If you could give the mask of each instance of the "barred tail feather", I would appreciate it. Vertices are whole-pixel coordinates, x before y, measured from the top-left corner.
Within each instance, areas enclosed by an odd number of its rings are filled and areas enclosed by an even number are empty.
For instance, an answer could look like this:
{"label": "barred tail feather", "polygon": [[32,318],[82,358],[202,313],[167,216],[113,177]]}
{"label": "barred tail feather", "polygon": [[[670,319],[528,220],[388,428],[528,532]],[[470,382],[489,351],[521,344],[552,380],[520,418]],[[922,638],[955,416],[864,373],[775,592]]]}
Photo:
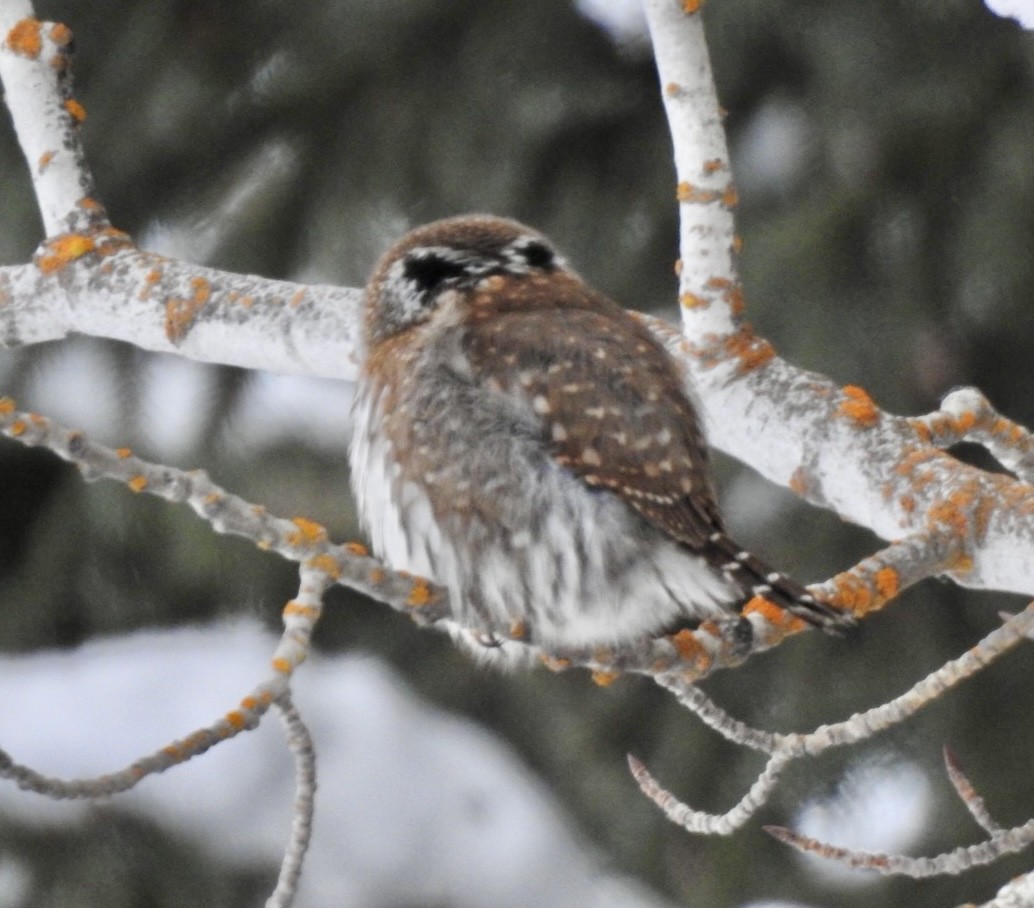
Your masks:
{"label": "barred tail feather", "polygon": [[835,633],[843,631],[854,623],[848,615],[818,601],[798,582],[771,567],[722,532],[717,531],[709,535],[707,557],[736,586],[749,596],[760,596],[807,622],[828,632]]}

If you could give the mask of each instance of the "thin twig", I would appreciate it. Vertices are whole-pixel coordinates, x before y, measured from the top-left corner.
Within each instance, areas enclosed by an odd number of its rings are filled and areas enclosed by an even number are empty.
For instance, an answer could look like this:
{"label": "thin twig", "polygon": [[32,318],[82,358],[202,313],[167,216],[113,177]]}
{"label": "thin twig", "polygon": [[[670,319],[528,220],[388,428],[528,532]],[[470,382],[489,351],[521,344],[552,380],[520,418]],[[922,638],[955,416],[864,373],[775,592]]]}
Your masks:
{"label": "thin twig", "polygon": [[724,814],[713,814],[692,809],[659,784],[639,759],[631,755],[627,758],[631,772],[642,792],[659,807],[671,821],[692,833],[719,835],[729,835],[746,823],[767,801],[778,781],[781,771],[794,758],[785,751],[771,756],[762,772],[757,777],[749,790],[737,804]]}
{"label": "thin twig", "polygon": [[958,875],[975,867],[987,865],[1006,855],[1019,852],[1034,843],[1034,819],[1020,826],[995,833],[985,841],[971,846],[961,846],[951,851],[932,857],[915,857],[875,853],[833,846],[780,826],[765,826],[764,830],[780,841],[802,852],[837,861],[847,866],[872,870],[885,875],[901,875],[917,879],[941,875]]}
{"label": "thin twig", "polygon": [[287,692],[276,701],[285,730],[287,742],[295,761],[295,772],[296,786],[292,826],[290,840],[284,852],[276,888],[267,900],[265,908],[288,908],[293,904],[304,860],[311,838],[317,781],[315,748],[309,731]]}
{"label": "thin twig", "polygon": [[955,755],[946,745],[943,753],[947,774],[956,792],[975,821],[987,832],[991,834],[996,834],[1002,831],[1003,827],[994,820],[987,808],[983,798],[976,791],[974,787],[962,770]]}

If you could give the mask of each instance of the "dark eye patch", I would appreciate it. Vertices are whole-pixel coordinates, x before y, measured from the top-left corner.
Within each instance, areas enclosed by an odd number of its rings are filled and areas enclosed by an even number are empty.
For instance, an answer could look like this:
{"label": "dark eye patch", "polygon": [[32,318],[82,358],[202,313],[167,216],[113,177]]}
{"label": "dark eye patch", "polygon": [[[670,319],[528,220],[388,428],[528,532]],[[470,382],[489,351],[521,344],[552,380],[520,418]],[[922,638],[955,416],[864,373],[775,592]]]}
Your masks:
{"label": "dark eye patch", "polygon": [[404,263],[403,272],[405,278],[415,284],[419,292],[429,294],[440,288],[443,283],[465,276],[468,272],[466,267],[462,264],[433,253],[407,257]]}
{"label": "dark eye patch", "polygon": [[554,266],[556,258],[554,252],[546,244],[533,240],[528,242],[519,250],[531,268],[548,269]]}

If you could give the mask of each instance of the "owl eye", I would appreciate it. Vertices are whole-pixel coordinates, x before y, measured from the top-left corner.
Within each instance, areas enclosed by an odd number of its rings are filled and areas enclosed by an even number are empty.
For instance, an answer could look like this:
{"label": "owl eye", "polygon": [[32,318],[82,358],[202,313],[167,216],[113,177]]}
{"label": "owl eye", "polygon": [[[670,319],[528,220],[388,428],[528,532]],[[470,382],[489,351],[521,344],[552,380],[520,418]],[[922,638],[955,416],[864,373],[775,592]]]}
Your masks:
{"label": "owl eye", "polygon": [[501,252],[501,256],[506,266],[506,270],[518,274],[526,274],[531,271],[551,271],[562,266],[563,261],[551,247],[544,241],[532,236],[521,236],[505,247]]}
{"label": "owl eye", "polygon": [[520,253],[531,268],[548,269],[554,266],[556,259],[555,253],[545,244],[539,241],[532,240],[521,246]]}
{"label": "owl eye", "polygon": [[429,297],[446,282],[464,277],[468,274],[468,268],[463,264],[434,253],[426,253],[418,256],[410,256],[405,260],[403,274],[405,279],[414,285],[419,293],[425,294]]}

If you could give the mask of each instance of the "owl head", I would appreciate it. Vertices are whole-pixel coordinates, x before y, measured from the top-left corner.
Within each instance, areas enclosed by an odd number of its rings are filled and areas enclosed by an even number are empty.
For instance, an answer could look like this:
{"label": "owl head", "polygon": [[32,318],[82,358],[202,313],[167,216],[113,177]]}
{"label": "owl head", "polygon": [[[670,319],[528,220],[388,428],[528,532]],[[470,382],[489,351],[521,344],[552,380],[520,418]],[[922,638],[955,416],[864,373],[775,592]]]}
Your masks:
{"label": "owl head", "polygon": [[516,221],[484,215],[467,215],[437,221],[415,229],[400,239],[379,261],[367,286],[365,304],[368,341],[377,343],[429,319],[442,305],[478,288],[482,281],[495,275],[517,278],[568,270],[565,261],[542,234]]}

